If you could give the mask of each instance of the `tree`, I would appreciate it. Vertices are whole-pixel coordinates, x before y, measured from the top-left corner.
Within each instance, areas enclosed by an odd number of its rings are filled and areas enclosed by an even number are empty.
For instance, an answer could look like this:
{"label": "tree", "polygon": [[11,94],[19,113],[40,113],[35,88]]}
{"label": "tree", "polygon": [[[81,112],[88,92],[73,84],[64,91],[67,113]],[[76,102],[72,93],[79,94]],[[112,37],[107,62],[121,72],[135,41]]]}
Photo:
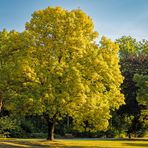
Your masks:
{"label": "tree", "polygon": [[[148,66],[147,68],[148,63],[147,54],[147,40],[143,40],[138,42],[133,38],[129,36],[124,36],[116,40],[116,43],[119,44],[119,53],[121,69],[122,74],[125,78],[122,85],[121,84],[122,91],[124,94],[125,98],[125,102],[126,104],[120,107],[119,111],[116,111],[116,114],[113,114],[113,121],[116,120],[116,116],[119,116],[120,121],[121,119],[122,124],[123,125],[118,128],[116,127],[114,128],[119,129],[122,127],[123,127],[123,132],[127,131],[129,136],[129,134],[130,132],[135,134],[136,136],[137,131],[139,131],[141,127],[141,123],[139,121],[140,111],[138,103],[136,99],[137,94],[136,93],[137,89],[138,89],[133,80],[134,74],[140,74],[147,75],[148,71],[147,72]],[[126,121],[128,120],[123,121],[124,117],[128,117],[130,119],[131,116],[135,116],[134,117],[131,121],[132,121],[127,127]]]}
{"label": "tree", "polygon": [[138,102],[138,104],[140,108],[140,122],[144,123],[143,124],[143,126],[146,130],[148,127],[148,75],[141,75],[135,74],[134,77],[134,81],[136,82],[136,86],[139,88],[137,92],[137,96],[136,98]]}
{"label": "tree", "polygon": [[120,91],[120,84],[122,83],[123,79],[119,69],[118,60],[118,46],[111,41],[103,37],[98,48],[95,40],[98,33],[94,31],[94,27],[91,19],[83,12],[79,9],[70,11],[64,10],[59,7],[54,8],[48,7],[47,9],[34,12],[31,21],[26,24],[26,29],[24,33],[22,33],[21,38],[25,41],[21,43],[22,51],[17,54],[16,62],[15,66],[9,65],[13,70],[10,81],[11,93],[11,98],[13,98],[12,106],[14,110],[19,110],[19,108],[23,109],[23,114],[36,114],[43,115],[48,124],[48,140],[54,140],[54,129],[56,122],[67,116],[71,117],[76,128],[80,130],[103,130],[107,128],[108,124],[108,120],[110,117],[110,110],[117,109],[120,105],[124,103],[124,98]]}
{"label": "tree", "polygon": [[141,41],[140,40],[139,45],[140,53],[144,55],[148,55],[148,40],[145,40],[145,39]]}
{"label": "tree", "polygon": [[137,39],[135,39],[130,36],[122,36],[121,38],[117,39],[116,38],[116,43],[120,44],[119,45],[120,51],[119,49],[119,54],[120,58],[125,58],[129,56],[130,55],[135,55],[139,54],[139,43],[135,40]]}
{"label": "tree", "polygon": [[142,39],[144,40],[138,42],[138,41],[135,40],[137,39],[130,37],[132,36],[122,36],[121,38],[117,39],[116,38],[116,43],[118,44],[120,49],[119,52],[120,59],[125,58],[129,56],[135,56],[144,55],[148,55],[148,41],[146,39]]}
{"label": "tree", "polygon": [[[118,113],[114,115],[119,117],[122,121],[123,126],[122,124],[123,129],[122,130],[127,132],[128,134],[132,133],[136,135],[141,129],[141,123],[139,122],[140,114],[140,107],[138,103],[136,98],[137,96],[137,92],[138,88],[133,80],[135,74],[139,74],[146,75],[148,74],[148,57],[145,55],[140,55],[136,56],[132,55],[129,55],[129,56],[120,60],[121,68],[122,75],[123,75],[125,79],[124,80],[122,86],[121,84],[122,92],[125,97],[125,102],[126,104],[120,107],[118,111],[115,111]],[[125,116],[130,118],[132,115],[132,123],[130,123],[127,127],[126,124],[126,119],[125,122],[123,120]],[[113,120],[117,118],[113,116]],[[121,126],[120,124],[120,126],[119,129]]]}

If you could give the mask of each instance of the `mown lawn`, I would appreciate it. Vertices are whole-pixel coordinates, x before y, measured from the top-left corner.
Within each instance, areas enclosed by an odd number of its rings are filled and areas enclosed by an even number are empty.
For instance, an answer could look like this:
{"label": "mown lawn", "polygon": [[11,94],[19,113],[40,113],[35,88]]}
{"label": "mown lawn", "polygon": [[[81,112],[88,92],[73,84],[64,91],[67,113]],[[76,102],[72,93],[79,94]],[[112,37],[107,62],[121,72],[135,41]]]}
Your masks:
{"label": "mown lawn", "polygon": [[148,141],[147,139],[133,140],[109,140],[91,139],[78,139],[68,140],[64,139],[60,140],[55,140],[54,142],[50,142],[42,139],[0,139],[0,148],[24,148],[22,147],[31,148],[53,148],[51,147],[56,148],[90,148],[88,147],[93,148],[91,147],[96,148],[94,147],[99,148],[148,148]]}

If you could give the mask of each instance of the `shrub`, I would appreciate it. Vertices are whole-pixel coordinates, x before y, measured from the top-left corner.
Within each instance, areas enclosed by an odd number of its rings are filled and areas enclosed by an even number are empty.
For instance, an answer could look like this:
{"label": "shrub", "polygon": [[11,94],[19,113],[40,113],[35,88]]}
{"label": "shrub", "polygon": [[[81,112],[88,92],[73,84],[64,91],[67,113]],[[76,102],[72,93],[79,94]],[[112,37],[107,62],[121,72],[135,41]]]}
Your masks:
{"label": "shrub", "polygon": [[12,130],[16,129],[17,127],[16,122],[17,121],[11,118],[12,117],[4,116],[5,117],[0,117],[0,134],[1,132],[0,137],[9,137],[10,134]]}

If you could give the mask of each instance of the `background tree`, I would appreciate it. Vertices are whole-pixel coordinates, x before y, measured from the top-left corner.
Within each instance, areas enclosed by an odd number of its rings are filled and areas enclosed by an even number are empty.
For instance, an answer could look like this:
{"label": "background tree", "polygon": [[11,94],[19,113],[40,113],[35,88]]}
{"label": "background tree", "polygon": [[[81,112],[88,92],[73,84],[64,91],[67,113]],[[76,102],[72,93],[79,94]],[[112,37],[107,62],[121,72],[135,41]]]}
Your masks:
{"label": "background tree", "polygon": [[139,42],[139,46],[140,52],[139,53],[144,55],[148,55],[148,40],[143,39],[143,40]]}
{"label": "background tree", "polygon": [[116,38],[116,43],[118,43],[120,49],[119,52],[120,59],[125,58],[129,56],[133,56],[137,55],[135,56],[144,55],[148,55],[148,41],[145,39],[144,39],[141,41],[136,41],[136,39],[131,37],[132,36],[122,36],[121,38],[117,39]]}
{"label": "background tree", "polygon": [[128,58],[121,60],[121,69],[122,73],[125,78],[123,83],[122,86],[122,92],[124,93],[125,97],[125,99],[126,105],[124,105],[118,110],[119,114],[126,114],[130,116],[134,116],[133,123],[132,123],[130,128],[126,130],[128,131],[130,130],[130,131],[136,135],[136,134],[141,128],[141,124],[139,123],[140,111],[140,107],[137,101],[136,96],[137,98],[137,93],[136,93],[138,89],[134,81],[133,80],[134,75],[136,74],[140,74],[147,75],[148,73],[148,57],[143,55],[139,56],[129,56]]}
{"label": "background tree", "polygon": [[141,75],[135,74],[134,76],[134,80],[136,83],[137,88],[138,86],[137,97],[138,98],[136,98],[138,102],[138,104],[140,108],[140,123],[141,121],[144,129],[145,127],[146,131],[148,127],[148,75]]}
{"label": "background tree", "polygon": [[[138,88],[133,80],[134,75],[136,74],[140,74],[147,75],[148,71],[148,58],[146,53],[147,49],[147,45],[146,47],[147,42],[148,41],[144,40],[141,42],[136,42],[136,40],[130,37],[125,37],[125,36],[118,39],[115,41],[119,44],[120,50],[119,52],[121,69],[122,74],[125,78],[121,87],[125,97],[125,102],[126,104],[120,107],[119,111],[115,111],[117,112],[113,114],[112,122],[115,123],[117,123],[113,120],[116,120],[117,117],[115,116],[118,116],[118,119],[122,121],[121,122],[122,126],[120,125],[119,129],[121,130],[121,126],[122,127],[122,131],[127,133],[129,136],[130,138],[130,133],[133,133],[136,137],[136,132],[137,134],[140,130],[141,132],[141,123],[139,122],[140,112],[140,107],[136,99],[137,93],[136,93]],[[132,119],[129,125],[127,125],[127,120],[122,120],[127,118],[124,117],[130,118],[131,116],[132,118]],[[118,124],[114,124],[115,130],[116,128],[119,132],[117,125],[118,127]]]}
{"label": "background tree", "polygon": [[135,40],[137,39],[135,39],[130,36],[122,36],[121,38],[117,39],[116,38],[116,43],[120,44],[119,45],[120,51],[119,49],[119,54],[120,58],[125,58],[129,56],[130,55],[135,55],[139,54],[139,43]]}

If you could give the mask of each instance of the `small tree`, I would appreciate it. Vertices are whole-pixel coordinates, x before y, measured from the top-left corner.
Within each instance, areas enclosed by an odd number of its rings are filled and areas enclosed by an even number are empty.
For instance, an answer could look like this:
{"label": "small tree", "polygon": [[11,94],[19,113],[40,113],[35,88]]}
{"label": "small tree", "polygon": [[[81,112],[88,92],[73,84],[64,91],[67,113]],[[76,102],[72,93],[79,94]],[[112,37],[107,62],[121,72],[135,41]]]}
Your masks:
{"label": "small tree", "polygon": [[138,102],[138,104],[140,108],[140,112],[141,112],[139,120],[140,120],[140,123],[141,121],[143,126],[146,130],[148,127],[148,75],[141,75],[135,74],[134,77],[134,81],[136,82],[136,86],[139,88],[137,92],[137,96],[136,98]]}

